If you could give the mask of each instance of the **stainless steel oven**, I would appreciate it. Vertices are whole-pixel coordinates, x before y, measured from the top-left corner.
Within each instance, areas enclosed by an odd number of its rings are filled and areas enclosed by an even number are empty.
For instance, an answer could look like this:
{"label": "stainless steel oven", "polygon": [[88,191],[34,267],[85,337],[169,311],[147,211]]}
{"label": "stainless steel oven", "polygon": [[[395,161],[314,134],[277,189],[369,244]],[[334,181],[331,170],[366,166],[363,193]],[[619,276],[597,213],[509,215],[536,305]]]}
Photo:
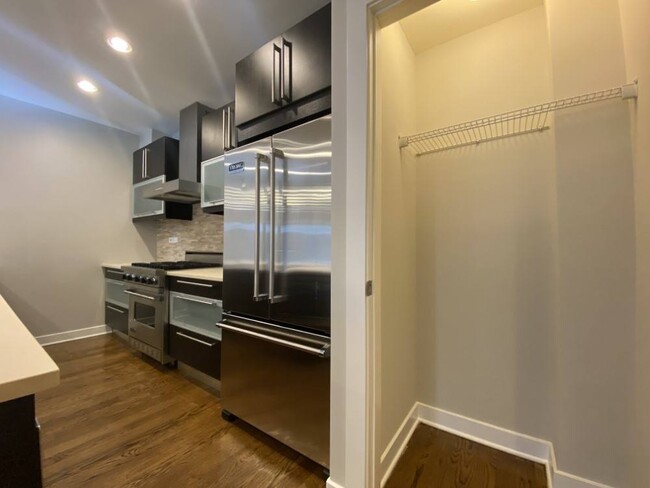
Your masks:
{"label": "stainless steel oven", "polygon": [[167,294],[164,287],[139,286],[134,283],[129,283],[124,292],[129,296],[129,315],[128,319],[129,327],[128,331],[129,337],[129,342],[132,347],[164,364],[174,361],[166,353],[165,340],[167,317],[167,309],[168,305]]}

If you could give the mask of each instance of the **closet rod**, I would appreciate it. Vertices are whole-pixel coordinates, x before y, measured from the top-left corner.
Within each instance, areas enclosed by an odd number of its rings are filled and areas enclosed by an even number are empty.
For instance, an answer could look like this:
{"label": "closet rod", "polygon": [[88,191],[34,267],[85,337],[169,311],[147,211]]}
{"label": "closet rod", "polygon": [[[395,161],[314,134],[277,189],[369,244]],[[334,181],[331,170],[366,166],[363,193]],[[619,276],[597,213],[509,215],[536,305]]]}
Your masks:
{"label": "closet rod", "polygon": [[638,81],[614,88],[566,98],[471,121],[413,135],[398,138],[400,148],[411,147],[417,155],[429,154],[469,145],[474,145],[513,136],[531,133],[548,129],[547,120],[549,113],[569,108],[616,98],[629,99],[635,99],[638,95]]}

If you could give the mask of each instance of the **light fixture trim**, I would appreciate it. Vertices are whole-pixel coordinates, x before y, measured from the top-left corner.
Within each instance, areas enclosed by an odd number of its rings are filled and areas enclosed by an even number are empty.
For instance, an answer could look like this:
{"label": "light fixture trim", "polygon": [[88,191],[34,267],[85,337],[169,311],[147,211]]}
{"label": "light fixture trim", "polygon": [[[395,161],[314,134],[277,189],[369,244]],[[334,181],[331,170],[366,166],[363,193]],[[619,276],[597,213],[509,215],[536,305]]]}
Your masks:
{"label": "light fixture trim", "polygon": [[120,36],[111,36],[106,39],[107,44],[114,50],[121,53],[130,53],[133,49],[131,44],[124,38]]}
{"label": "light fixture trim", "polygon": [[87,93],[95,93],[98,91],[98,87],[88,79],[82,79],[77,82],[77,87],[81,90]]}

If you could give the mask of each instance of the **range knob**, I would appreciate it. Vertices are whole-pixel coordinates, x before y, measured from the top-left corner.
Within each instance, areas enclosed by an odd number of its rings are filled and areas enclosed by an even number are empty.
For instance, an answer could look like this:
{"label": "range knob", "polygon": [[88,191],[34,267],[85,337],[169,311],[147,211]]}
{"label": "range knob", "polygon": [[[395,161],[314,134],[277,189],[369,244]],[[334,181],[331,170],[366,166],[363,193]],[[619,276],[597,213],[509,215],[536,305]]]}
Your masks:
{"label": "range knob", "polygon": [[128,274],[128,272],[125,276],[126,281],[127,280],[131,280],[130,281],[134,279],[134,275],[132,274]]}
{"label": "range knob", "polygon": [[144,277],[140,275],[139,275],[135,277],[135,281],[138,282],[142,282],[144,281]]}
{"label": "range knob", "polygon": [[148,277],[147,283],[152,285],[156,285],[158,283],[158,279],[155,277],[150,277],[149,279]]}

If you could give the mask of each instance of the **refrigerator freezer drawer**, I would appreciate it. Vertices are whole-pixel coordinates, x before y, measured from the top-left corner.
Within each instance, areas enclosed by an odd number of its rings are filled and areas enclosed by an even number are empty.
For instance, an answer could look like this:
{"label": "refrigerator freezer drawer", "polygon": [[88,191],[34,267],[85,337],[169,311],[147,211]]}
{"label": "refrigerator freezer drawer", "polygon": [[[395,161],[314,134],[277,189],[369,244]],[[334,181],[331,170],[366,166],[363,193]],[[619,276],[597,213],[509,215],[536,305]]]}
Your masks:
{"label": "refrigerator freezer drawer", "polygon": [[329,467],[329,424],[330,376],[329,339],[272,326],[252,325],[226,319],[222,332],[222,406],[226,410],[325,467]]}

